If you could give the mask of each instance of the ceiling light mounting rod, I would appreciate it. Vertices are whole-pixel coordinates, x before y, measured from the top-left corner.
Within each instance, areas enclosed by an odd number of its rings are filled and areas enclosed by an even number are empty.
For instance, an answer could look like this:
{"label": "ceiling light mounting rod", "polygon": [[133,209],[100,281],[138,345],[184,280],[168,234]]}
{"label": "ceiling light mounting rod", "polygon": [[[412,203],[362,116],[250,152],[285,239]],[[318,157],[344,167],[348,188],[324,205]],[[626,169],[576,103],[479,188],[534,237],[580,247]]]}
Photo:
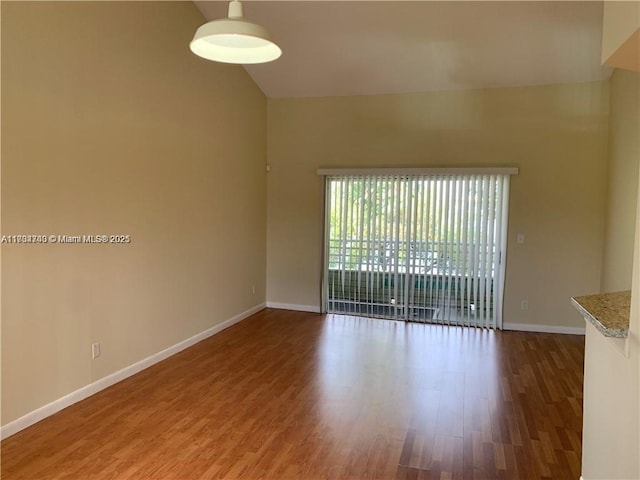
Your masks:
{"label": "ceiling light mounting rod", "polygon": [[228,18],[211,21],[198,28],[190,45],[191,51],[195,54],[209,60],[226,63],[243,64],[253,64],[270,62],[280,57],[282,51],[272,39],[268,31],[263,27],[245,20],[243,16],[243,10],[241,2],[237,0],[233,0],[229,2]]}
{"label": "ceiling light mounting rod", "polygon": [[228,17],[232,19],[244,18],[243,17],[243,8],[241,2],[237,0],[233,0],[229,2],[228,13]]}

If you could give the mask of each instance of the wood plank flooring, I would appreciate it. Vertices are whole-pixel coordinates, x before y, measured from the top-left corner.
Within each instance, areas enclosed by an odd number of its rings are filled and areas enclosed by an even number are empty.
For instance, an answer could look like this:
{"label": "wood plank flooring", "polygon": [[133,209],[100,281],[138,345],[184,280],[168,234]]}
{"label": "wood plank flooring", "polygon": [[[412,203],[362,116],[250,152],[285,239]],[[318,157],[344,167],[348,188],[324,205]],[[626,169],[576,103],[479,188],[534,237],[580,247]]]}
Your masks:
{"label": "wood plank flooring", "polygon": [[580,477],[582,414],[582,384],[584,337],[578,336],[490,331],[268,309],[156,365],[5,440],[1,445],[2,480],[33,479],[416,479],[547,479],[574,480]]}

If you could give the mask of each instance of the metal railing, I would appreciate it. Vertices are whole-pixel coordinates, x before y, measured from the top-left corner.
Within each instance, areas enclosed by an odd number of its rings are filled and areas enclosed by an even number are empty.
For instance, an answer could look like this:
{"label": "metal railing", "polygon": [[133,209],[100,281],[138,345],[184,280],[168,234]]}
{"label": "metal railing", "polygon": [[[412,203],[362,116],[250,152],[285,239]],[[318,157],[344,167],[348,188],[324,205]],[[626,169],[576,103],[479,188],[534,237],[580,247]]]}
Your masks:
{"label": "metal railing", "polygon": [[488,245],[483,249],[463,243],[439,242],[412,240],[379,240],[330,238],[329,243],[328,259],[329,269],[336,270],[380,272],[389,272],[479,277],[483,276],[492,278],[494,273],[496,245]]}

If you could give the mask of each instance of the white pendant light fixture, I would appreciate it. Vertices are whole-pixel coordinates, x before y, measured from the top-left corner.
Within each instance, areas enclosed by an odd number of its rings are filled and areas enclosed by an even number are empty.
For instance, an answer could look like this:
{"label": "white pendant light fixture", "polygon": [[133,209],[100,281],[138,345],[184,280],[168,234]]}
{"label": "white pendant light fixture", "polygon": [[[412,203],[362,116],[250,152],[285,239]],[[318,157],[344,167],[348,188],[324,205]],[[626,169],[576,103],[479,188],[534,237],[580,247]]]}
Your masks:
{"label": "white pendant light fixture", "polygon": [[253,64],[270,62],[280,57],[282,51],[271,39],[269,32],[262,26],[244,20],[243,15],[242,5],[238,0],[233,0],[229,3],[228,18],[211,21],[198,28],[190,45],[191,52],[206,59],[225,63],[244,64]]}

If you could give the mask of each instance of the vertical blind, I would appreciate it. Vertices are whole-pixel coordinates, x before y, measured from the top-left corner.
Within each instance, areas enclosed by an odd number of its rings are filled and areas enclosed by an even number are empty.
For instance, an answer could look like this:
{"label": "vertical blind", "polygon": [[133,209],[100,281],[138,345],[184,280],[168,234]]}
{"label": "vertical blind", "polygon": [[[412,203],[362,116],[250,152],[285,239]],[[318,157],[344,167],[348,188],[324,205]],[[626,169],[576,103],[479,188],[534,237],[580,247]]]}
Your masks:
{"label": "vertical blind", "polygon": [[501,328],[509,180],[509,174],[480,174],[404,175],[330,175],[326,177],[326,202],[324,295],[326,311],[411,321]]}

